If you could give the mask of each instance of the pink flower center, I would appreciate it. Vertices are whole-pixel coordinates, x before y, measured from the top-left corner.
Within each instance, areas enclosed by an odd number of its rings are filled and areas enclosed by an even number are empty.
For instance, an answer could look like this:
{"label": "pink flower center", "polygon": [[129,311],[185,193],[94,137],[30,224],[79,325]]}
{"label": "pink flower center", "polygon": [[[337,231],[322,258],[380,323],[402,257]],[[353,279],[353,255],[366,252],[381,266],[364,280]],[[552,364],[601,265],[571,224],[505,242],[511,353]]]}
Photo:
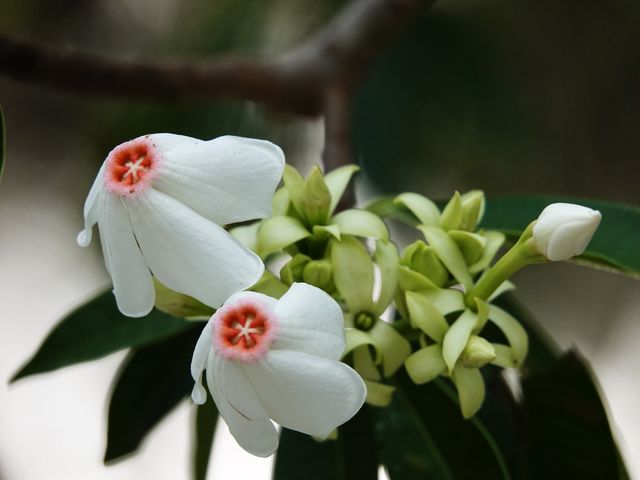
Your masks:
{"label": "pink flower center", "polygon": [[244,300],[232,305],[221,308],[214,317],[214,345],[219,354],[227,358],[240,361],[245,363],[254,362],[265,356],[274,338],[277,324],[271,312],[266,308],[256,302]]}
{"label": "pink flower center", "polygon": [[149,186],[158,169],[159,155],[149,136],[145,136],[123,143],[110,152],[107,158],[105,176],[105,186],[107,190],[120,195],[127,196],[143,191]]}

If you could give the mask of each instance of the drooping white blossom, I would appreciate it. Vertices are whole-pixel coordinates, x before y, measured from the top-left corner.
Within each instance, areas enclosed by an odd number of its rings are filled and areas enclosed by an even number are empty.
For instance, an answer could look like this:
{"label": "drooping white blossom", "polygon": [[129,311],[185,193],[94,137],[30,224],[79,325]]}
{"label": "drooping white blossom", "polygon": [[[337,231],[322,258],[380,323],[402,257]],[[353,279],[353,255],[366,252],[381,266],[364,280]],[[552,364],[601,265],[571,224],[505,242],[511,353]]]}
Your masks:
{"label": "drooping white blossom", "polygon": [[555,261],[567,260],[583,253],[598,227],[601,220],[601,212],[580,205],[565,203],[555,203],[549,205],[542,211],[533,228],[533,238],[539,251],[550,260]]}
{"label": "drooping white blossom", "polygon": [[337,427],[352,418],[362,406],[366,397],[366,387],[360,376],[349,366],[339,361],[345,348],[342,310],[337,303],[324,291],[304,283],[294,283],[286,294],[279,300],[254,292],[244,292],[234,295],[217,311],[206,325],[196,345],[190,370],[196,383],[192,395],[194,402],[200,404],[205,403],[207,395],[201,381],[206,368],[207,385],[220,414],[225,420],[232,434],[243,448],[254,455],[269,456],[278,448],[278,435],[271,419],[284,427],[318,437],[326,437]]}
{"label": "drooping white blossom", "polygon": [[280,148],[270,142],[230,136],[226,136],[207,141],[171,134],[151,134],[123,143],[110,152],[97,175],[84,206],[85,227],[76,240],[83,247],[91,242],[93,225],[98,224],[106,267],[112,278],[118,307],[124,314],[134,317],[146,315],[153,307],[155,295],[151,275],[171,289],[191,296],[213,307],[218,307],[231,295],[254,284],[263,273],[264,266],[258,256],[244,247],[223,229],[222,225],[270,216],[272,195],[282,176],[284,157]]}

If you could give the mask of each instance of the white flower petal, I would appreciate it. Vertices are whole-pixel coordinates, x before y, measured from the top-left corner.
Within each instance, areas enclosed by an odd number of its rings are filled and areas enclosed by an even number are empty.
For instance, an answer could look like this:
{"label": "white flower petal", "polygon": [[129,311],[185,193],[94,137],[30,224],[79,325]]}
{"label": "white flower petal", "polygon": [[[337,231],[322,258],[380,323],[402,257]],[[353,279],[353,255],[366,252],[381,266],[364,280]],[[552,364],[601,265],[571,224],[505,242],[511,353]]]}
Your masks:
{"label": "white flower petal", "polygon": [[84,229],[77,235],[77,242],[80,246],[85,247],[89,245],[92,239],[92,228],[98,221],[100,206],[100,197],[103,191],[103,178],[106,162],[103,162],[86,199],[84,207]]}
{"label": "white flower petal", "polygon": [[303,283],[294,283],[287,292],[278,302],[275,308],[275,313],[279,323],[278,333],[272,349],[293,350],[305,352],[314,355],[319,355],[334,360],[340,359],[345,349],[344,321],[342,312],[338,304],[324,291],[316,287]]}
{"label": "white flower petal", "polygon": [[158,280],[172,290],[192,296],[210,306],[217,308],[232,294],[250,287],[259,280],[264,270],[264,265],[258,256],[244,247],[221,227],[199,215],[185,205],[165,194],[150,188],[142,194],[125,200],[141,250],[151,270]]}
{"label": "white flower petal", "polygon": [[173,148],[165,153],[162,174],[153,182],[155,188],[177,199],[198,213],[221,225],[270,216],[271,210],[271,200],[277,185],[280,181],[284,166],[284,156],[280,148],[270,142],[231,136],[224,136],[206,142],[190,143]]}
{"label": "white flower petal", "polygon": [[212,338],[212,327],[211,322],[207,322],[196,344],[193,355],[191,365],[191,374],[195,382],[195,384],[191,395],[194,402],[200,405],[205,403],[207,396],[206,391],[202,384],[202,375],[206,367],[208,358],[213,347]]}
{"label": "white flower petal", "polygon": [[206,373],[208,386],[220,414],[224,419],[237,442],[248,452],[261,457],[266,457],[274,453],[277,448],[279,440],[277,431],[267,415],[252,384],[240,364],[229,361],[211,352]]}
{"label": "white flower petal", "polygon": [[150,312],[154,305],[155,295],[151,274],[136,241],[127,213],[121,199],[117,196],[104,192],[100,199],[100,208],[99,217],[101,237],[105,256],[105,262],[112,277],[115,295],[119,310],[127,316],[136,317],[144,316]]}
{"label": "white flower petal", "polygon": [[271,350],[260,363],[244,365],[244,369],[247,373],[270,417],[282,426],[314,436],[325,438],[336,428],[352,418],[360,409],[366,399],[366,387],[362,379],[352,368],[341,362],[299,352],[283,350]]}
{"label": "white flower petal", "polygon": [[174,150],[183,147],[192,146],[203,142],[202,140],[186,136],[167,133],[150,134],[149,137],[154,145],[163,156],[170,153]]}

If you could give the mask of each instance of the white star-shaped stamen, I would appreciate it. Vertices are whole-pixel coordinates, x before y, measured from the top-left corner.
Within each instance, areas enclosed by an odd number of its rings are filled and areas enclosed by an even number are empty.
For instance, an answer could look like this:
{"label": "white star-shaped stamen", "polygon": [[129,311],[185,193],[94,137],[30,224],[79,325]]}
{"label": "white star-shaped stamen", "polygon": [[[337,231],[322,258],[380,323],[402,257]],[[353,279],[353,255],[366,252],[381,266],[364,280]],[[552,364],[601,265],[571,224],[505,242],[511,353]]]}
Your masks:
{"label": "white star-shaped stamen", "polygon": [[139,171],[144,172],[148,171],[148,168],[142,165],[142,163],[146,158],[143,156],[138,159],[136,162],[130,161],[125,164],[125,168],[126,167],[130,169],[124,174],[123,179],[129,177],[127,176],[132,176],[134,181],[135,182],[139,181]]}
{"label": "white star-shaped stamen", "polygon": [[245,324],[243,326],[239,321],[234,321],[231,326],[234,329],[238,330],[238,332],[232,340],[231,343],[235,345],[239,342],[242,337],[244,337],[246,346],[251,346],[255,343],[253,338],[250,336],[253,334],[264,334],[264,327],[250,327],[255,319],[251,317],[247,317]]}

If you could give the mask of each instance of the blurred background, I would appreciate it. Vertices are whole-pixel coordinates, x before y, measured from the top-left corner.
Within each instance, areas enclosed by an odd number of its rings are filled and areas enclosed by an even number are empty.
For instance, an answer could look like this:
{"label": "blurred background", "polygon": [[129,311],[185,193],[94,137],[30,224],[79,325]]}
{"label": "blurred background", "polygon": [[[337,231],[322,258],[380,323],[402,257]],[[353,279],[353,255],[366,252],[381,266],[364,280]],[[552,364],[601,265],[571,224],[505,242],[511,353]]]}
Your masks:
{"label": "blurred background", "polygon": [[[483,0],[440,0],[417,17],[378,58],[352,102],[352,159],[365,168],[357,189],[361,203],[377,195],[411,190],[436,198],[449,197],[454,190],[484,189],[489,196],[512,194],[562,194],[640,204],[640,4],[633,0]],[[0,479],[184,479],[188,473],[191,405],[184,403],[148,438],[137,456],[106,468],[101,462],[105,441],[105,415],[110,382],[124,354],[7,385],[7,380],[33,352],[59,316],[109,283],[97,245],[81,250],[74,240],[82,225],[82,205],[98,167],[112,146],[145,133],[172,132],[206,139],[228,134],[267,138],[282,146],[289,162],[306,171],[321,158],[324,134],[322,121],[272,113],[259,105],[235,101],[177,102],[82,96],[11,81],[0,75],[0,100],[7,122],[7,159],[0,195]],[[0,31],[54,45],[71,45],[110,55],[195,58],[228,52],[264,56],[288,51],[316,32],[347,2],[336,0],[47,0],[1,0]],[[640,360],[637,355],[640,335],[640,283],[626,277],[566,264],[530,268],[515,278],[522,299],[562,347],[576,346],[591,362],[609,407],[610,417],[633,478],[640,478]],[[256,478],[268,478],[271,460],[258,460],[241,452],[220,423],[209,478],[228,478],[240,462]]]}

